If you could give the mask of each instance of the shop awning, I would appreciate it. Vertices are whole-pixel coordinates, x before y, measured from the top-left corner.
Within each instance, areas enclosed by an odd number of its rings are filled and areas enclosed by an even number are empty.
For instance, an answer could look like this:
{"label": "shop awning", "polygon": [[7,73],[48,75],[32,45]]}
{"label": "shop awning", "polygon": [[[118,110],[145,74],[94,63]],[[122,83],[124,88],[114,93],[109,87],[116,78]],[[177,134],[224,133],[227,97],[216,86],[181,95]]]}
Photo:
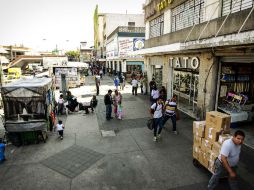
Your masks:
{"label": "shop awning", "polygon": [[152,55],[172,53],[181,52],[191,50],[199,50],[213,48],[217,47],[230,46],[243,45],[247,45],[254,44],[254,31],[246,31],[248,32],[244,32],[237,34],[233,34],[222,36],[214,37],[200,40],[185,42],[187,43],[174,43],[172,44],[143,49],[129,53],[130,56],[139,55]]}

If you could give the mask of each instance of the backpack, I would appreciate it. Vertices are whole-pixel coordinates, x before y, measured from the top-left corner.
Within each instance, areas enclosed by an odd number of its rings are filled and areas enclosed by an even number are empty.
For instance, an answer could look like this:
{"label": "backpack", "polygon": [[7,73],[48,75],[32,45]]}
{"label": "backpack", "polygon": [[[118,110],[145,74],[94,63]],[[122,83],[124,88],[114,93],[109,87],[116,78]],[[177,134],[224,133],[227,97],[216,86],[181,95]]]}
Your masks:
{"label": "backpack", "polygon": [[156,103],[155,109],[152,109],[151,107],[150,112],[152,114],[154,114],[157,109],[158,104]]}

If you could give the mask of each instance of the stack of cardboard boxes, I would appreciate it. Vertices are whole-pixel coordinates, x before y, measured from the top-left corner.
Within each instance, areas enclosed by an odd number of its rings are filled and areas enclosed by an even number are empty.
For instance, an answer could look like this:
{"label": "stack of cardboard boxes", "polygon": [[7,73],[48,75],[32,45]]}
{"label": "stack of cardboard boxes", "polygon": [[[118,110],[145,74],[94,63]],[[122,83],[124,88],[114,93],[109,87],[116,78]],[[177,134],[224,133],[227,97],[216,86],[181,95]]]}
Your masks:
{"label": "stack of cardboard boxes", "polygon": [[229,115],[215,111],[211,111],[213,112],[207,112],[206,115],[206,121],[194,121],[193,126],[193,158],[194,158],[200,162],[203,166],[213,173],[214,173],[214,162],[215,160],[218,156],[219,155],[222,143],[227,139],[231,138],[230,131],[230,124],[231,118]]}

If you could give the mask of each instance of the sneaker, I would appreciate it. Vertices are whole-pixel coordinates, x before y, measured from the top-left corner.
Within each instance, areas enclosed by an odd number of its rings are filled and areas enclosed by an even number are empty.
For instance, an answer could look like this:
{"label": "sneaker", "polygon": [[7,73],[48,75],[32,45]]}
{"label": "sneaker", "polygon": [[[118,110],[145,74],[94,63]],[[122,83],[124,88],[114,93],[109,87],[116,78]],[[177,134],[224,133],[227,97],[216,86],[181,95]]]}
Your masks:
{"label": "sneaker", "polygon": [[157,139],[160,139],[161,137],[161,135],[159,133],[157,136]]}
{"label": "sneaker", "polygon": [[153,141],[157,141],[157,137],[155,137],[154,136]]}
{"label": "sneaker", "polygon": [[63,139],[62,135],[61,137],[60,137],[62,141]]}
{"label": "sneaker", "polygon": [[179,133],[177,131],[173,131],[173,134],[177,135]]}

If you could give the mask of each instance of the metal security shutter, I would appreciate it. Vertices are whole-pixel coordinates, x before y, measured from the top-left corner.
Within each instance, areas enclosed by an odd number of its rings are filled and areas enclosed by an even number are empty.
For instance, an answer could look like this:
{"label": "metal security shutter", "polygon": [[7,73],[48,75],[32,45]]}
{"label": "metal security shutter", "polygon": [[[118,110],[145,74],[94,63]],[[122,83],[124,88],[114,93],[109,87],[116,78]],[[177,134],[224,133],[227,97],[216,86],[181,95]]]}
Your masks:
{"label": "metal security shutter", "polygon": [[230,13],[231,8],[232,10],[231,14],[232,13],[236,12],[250,8],[253,6],[254,2],[253,0],[222,0],[222,16],[224,16]]}

